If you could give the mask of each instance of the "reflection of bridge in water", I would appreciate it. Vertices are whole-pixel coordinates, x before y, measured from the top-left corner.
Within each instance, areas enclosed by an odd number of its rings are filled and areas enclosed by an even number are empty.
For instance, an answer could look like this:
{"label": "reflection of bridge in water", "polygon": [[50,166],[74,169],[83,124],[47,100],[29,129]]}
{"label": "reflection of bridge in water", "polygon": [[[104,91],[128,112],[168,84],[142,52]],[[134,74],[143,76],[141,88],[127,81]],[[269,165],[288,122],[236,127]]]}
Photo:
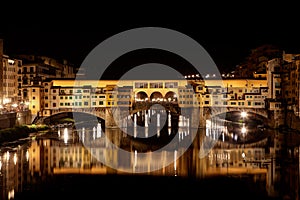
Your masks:
{"label": "reflection of bridge in water", "polygon": [[[100,123],[96,123],[92,126],[75,129],[71,127],[58,127],[50,133],[44,136],[42,135],[31,141],[28,146],[28,150],[19,148],[17,154],[10,152],[10,155],[16,155],[19,164],[15,166],[13,156],[8,160],[3,156],[2,163],[2,170],[14,169],[22,164],[20,163],[24,161],[31,175],[39,174],[35,177],[57,174],[136,174],[144,174],[158,176],[170,176],[193,177],[204,178],[218,176],[227,176],[250,177],[254,181],[263,182],[265,188],[270,192],[276,183],[275,168],[275,164],[268,149],[272,147],[268,138],[253,143],[245,144],[238,144],[225,142],[211,136],[207,136],[206,129],[198,128],[195,137],[187,133],[192,129],[187,129],[189,123],[187,119],[186,122],[176,123],[184,128],[182,134],[172,132],[170,136],[167,131],[163,129],[159,136],[153,135],[152,137],[157,138],[170,137],[174,145],[156,151],[149,149],[145,151],[140,148],[141,140],[151,138],[143,138],[139,135],[144,135],[144,132],[138,133],[136,138],[132,135],[126,133],[119,129],[106,128]],[[22,155],[27,157],[22,159],[17,157]],[[152,144],[148,142],[148,146],[154,145],[155,139]],[[157,121],[153,124],[157,127]]]}
{"label": "reflection of bridge in water", "polygon": [[[237,156],[232,155],[228,162],[235,165],[228,165],[229,170],[241,167],[246,166],[244,160],[243,151],[249,160],[252,154],[257,156],[259,151],[259,156],[252,159],[256,160],[265,158],[265,148],[269,142],[267,137],[259,141],[247,144],[245,143],[230,143],[222,140],[221,133],[218,137],[205,129],[199,129],[192,135],[191,127],[189,127],[189,118],[179,117],[175,121],[176,125],[172,126],[169,119],[170,113],[166,117],[166,124],[162,125],[166,128],[161,127],[157,119],[158,112],[151,114],[156,116],[152,122],[154,129],[148,129],[151,123],[145,126],[147,120],[148,112],[144,115],[137,112],[127,121],[131,122],[119,129],[100,129],[104,132],[99,133],[99,124],[92,127],[85,127],[74,131],[78,137],[76,141],[83,144],[90,152],[94,158],[108,164],[109,168],[118,169],[119,173],[125,172],[130,173],[139,172],[152,173],[156,171],[160,168],[167,168],[173,173],[185,175],[191,170],[200,176],[206,176],[208,171],[204,172],[200,163],[209,157],[211,159],[214,151],[223,151],[225,148]],[[178,165],[185,164],[193,162],[193,169],[188,169],[186,172],[178,170]],[[175,154],[182,155],[189,154],[192,152],[193,157],[197,156],[200,159],[186,161],[187,156],[178,156]],[[171,171],[169,168],[172,164],[176,163]],[[245,171],[250,172],[251,168],[248,167]],[[218,161],[214,161],[217,163],[212,165],[219,166]],[[157,167],[158,163],[164,166]],[[116,160],[112,159],[116,155]],[[221,165],[225,165],[223,160]],[[147,130],[151,132],[147,134]],[[212,166],[211,170],[215,169]],[[235,172],[240,172],[240,169]],[[253,172],[257,171],[256,168]],[[127,128],[126,130],[121,128]]]}
{"label": "reflection of bridge in water", "polygon": [[[178,163],[177,159],[181,159],[181,155],[185,154],[187,150],[190,151],[195,151],[193,157],[197,156],[201,159],[210,155],[211,150],[226,145],[232,149],[240,150],[248,145],[254,144],[254,146],[263,148],[266,144],[267,137],[259,138],[259,141],[252,141],[248,144],[244,141],[240,141],[234,140],[229,142],[228,138],[231,137],[224,122],[224,112],[235,112],[239,113],[245,110],[262,114],[266,112],[253,109],[233,108],[227,107],[217,108],[201,108],[197,107],[179,108],[177,103],[171,102],[151,103],[143,102],[136,102],[131,109],[119,107],[117,108],[103,108],[99,109],[85,110],[101,118],[103,134],[99,138],[99,134],[96,130],[97,125],[88,127],[76,126],[76,133],[85,146],[97,155],[102,155],[101,160],[109,163],[110,168],[116,168],[126,172],[145,172],[149,173],[155,171],[155,168],[159,168],[158,163],[162,163],[164,169],[176,160],[177,165]],[[124,158],[126,164],[111,160],[114,155],[120,158]],[[201,126],[193,124],[193,116],[200,125],[205,119],[205,125]],[[114,121],[114,126],[108,126],[108,121]],[[196,146],[196,149],[190,150],[190,146]],[[197,171],[197,163],[192,171]],[[200,166],[198,171],[202,171]],[[179,170],[175,170],[177,175]],[[244,162],[243,158],[239,161]],[[158,154],[154,152],[158,151]]]}

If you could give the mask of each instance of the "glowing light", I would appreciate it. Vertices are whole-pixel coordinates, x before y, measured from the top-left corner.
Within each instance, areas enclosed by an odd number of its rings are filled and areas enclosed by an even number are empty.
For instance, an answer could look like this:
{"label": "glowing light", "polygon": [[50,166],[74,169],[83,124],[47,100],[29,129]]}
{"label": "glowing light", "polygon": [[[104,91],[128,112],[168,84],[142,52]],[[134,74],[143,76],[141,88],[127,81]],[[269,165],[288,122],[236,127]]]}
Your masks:
{"label": "glowing light", "polygon": [[27,149],[26,154],[26,161],[30,160],[29,159],[29,151]]}
{"label": "glowing light", "polygon": [[101,125],[100,121],[97,125],[96,132],[97,130],[97,138],[101,137],[101,131],[102,133],[101,127]]}
{"label": "glowing light", "polygon": [[8,200],[13,199],[14,199],[14,189],[12,189],[12,190],[8,192]]}
{"label": "glowing light", "polygon": [[12,65],[14,65],[15,61],[11,59],[8,59],[8,63]]}
{"label": "glowing light", "polygon": [[169,111],[168,118],[168,127],[171,127],[171,115]]}
{"label": "glowing light", "polygon": [[241,117],[243,118],[247,117],[247,112],[243,111],[242,113],[241,111]]}
{"label": "glowing light", "polygon": [[6,98],[3,100],[4,105],[5,104],[10,103],[10,99]]}
{"label": "glowing light", "polygon": [[63,136],[64,140],[64,143],[67,143],[68,139],[68,129],[66,128],[64,128],[64,132]]}
{"label": "glowing light", "polygon": [[7,161],[9,161],[10,155],[9,151],[7,151],[4,155],[4,159]]}
{"label": "glowing light", "polygon": [[96,135],[96,127],[94,125],[93,130],[93,138],[95,141]]}
{"label": "glowing light", "polygon": [[242,127],[241,131],[244,135],[247,131],[246,127]]}
{"label": "glowing light", "polygon": [[17,159],[17,155],[18,154],[14,153],[13,161],[15,165],[16,165],[18,158]]}
{"label": "glowing light", "polygon": [[138,166],[137,165],[137,150],[135,150],[134,153],[134,167]]}
{"label": "glowing light", "polygon": [[177,150],[175,150],[174,153],[174,168],[175,172],[177,168],[177,162],[176,164],[177,156]]}
{"label": "glowing light", "polygon": [[242,158],[246,158],[244,157],[246,156],[244,152],[242,152]]}

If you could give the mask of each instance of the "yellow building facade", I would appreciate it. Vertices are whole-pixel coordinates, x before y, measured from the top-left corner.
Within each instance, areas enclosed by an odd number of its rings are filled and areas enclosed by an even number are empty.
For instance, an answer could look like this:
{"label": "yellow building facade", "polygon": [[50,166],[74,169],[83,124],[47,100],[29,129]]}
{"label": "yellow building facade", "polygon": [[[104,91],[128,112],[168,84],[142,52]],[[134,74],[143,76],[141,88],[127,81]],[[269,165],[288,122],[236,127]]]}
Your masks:
{"label": "yellow building facade", "polygon": [[267,80],[252,79],[250,80],[245,79],[239,80],[212,80],[198,81],[176,80],[124,80],[120,81],[116,80],[85,80],[63,79],[45,81],[39,86],[33,86],[28,88],[30,107],[34,115],[49,116],[60,112],[71,111],[75,109],[104,108],[118,106],[132,106],[132,103],[142,101],[155,103],[156,102],[174,102],[180,107],[206,107],[210,106],[231,107],[240,107],[265,108],[265,100],[268,96],[268,91]]}

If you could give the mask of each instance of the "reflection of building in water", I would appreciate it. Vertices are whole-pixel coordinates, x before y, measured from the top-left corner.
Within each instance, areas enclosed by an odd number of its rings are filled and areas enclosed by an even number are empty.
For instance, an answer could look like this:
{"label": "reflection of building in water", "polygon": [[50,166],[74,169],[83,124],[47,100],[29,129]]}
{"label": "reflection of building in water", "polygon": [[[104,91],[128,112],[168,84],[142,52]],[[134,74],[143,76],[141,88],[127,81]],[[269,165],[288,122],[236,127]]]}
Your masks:
{"label": "reflection of building in water", "polygon": [[[265,158],[265,150],[266,149],[257,147],[258,148],[246,148],[224,149],[214,149],[209,153],[208,158],[209,162],[208,165],[212,168],[220,167],[221,168],[228,168],[226,167],[235,168],[256,168],[261,167],[259,162],[254,162],[256,161],[260,161]],[[233,174],[235,171],[232,170]]]}
{"label": "reflection of building in water", "polygon": [[[265,139],[255,143],[247,144],[232,144],[216,140],[212,147],[203,158],[199,157],[200,148],[198,143],[206,136],[205,129],[200,129],[204,132],[199,132],[199,136],[187,151],[181,152],[181,148],[164,150],[159,154],[152,153],[146,154],[137,153],[134,150],[125,156],[120,149],[107,145],[107,139],[103,135],[108,134],[108,130],[99,138],[90,141],[89,145],[85,145],[76,139],[75,143],[71,138],[66,144],[64,139],[60,138],[59,140],[43,139],[32,140],[26,155],[26,149],[22,147],[15,151],[5,152],[4,150],[0,158],[1,177],[0,182],[1,197],[6,197],[16,192],[24,190],[25,183],[30,184],[43,180],[44,175],[75,173],[104,174],[129,172],[133,174],[142,171],[150,175],[183,176],[188,176],[204,178],[206,177],[224,175],[231,175],[250,178],[261,188],[266,188],[269,195],[282,195],[277,193],[280,191],[292,194],[297,193],[298,189],[299,175],[299,165],[295,165],[291,167],[286,167],[287,163],[278,159],[283,152],[278,150],[285,144],[280,135],[276,137],[273,143]],[[289,149],[286,158],[292,161],[299,162],[299,145]],[[112,164],[115,168],[108,167],[107,163]],[[111,134],[116,135],[119,133],[115,130]],[[276,158],[272,160],[270,153]],[[175,159],[177,154],[182,156]],[[118,139],[124,139],[121,137],[114,137]],[[286,168],[280,167],[280,164]]]}
{"label": "reflection of building in water", "polygon": [[[108,167],[102,163],[108,163],[113,166],[118,167],[117,173],[122,173],[122,171],[130,171],[134,173],[134,169],[146,167],[149,172],[153,171],[157,167],[154,165],[158,165],[169,157],[170,157],[167,152],[161,154],[161,157],[156,157],[155,154],[148,154],[148,157],[140,156],[135,158],[133,152],[127,157],[122,157],[122,152],[116,148],[106,148],[105,142],[101,141],[99,145],[89,146],[85,146],[81,143],[65,144],[61,141],[55,141],[48,139],[44,140],[38,140],[32,141],[31,147],[29,149],[30,156],[29,163],[29,168],[32,176],[35,174],[40,176],[55,173],[97,173],[104,174],[109,173]],[[169,170],[166,168],[154,173],[162,173],[166,174]],[[174,157],[173,152],[168,152],[172,153],[172,158]]]}
{"label": "reflection of building in water", "polygon": [[[95,168],[99,171],[100,167],[103,171],[104,168],[103,164],[99,163],[97,159],[93,158],[90,151],[84,146],[80,143],[66,144],[62,143],[62,141],[55,141],[48,139],[43,140],[37,140],[33,141],[29,149],[30,157],[29,163],[30,169],[32,175],[36,173],[40,175],[51,174],[60,170],[64,169],[63,172],[71,172],[76,172],[76,168],[80,173],[80,170]],[[96,149],[99,151],[98,154],[102,153],[100,149]]]}
{"label": "reflection of building in water", "polygon": [[[266,169],[260,169],[260,163],[252,162],[248,162],[251,161],[261,160],[266,157],[264,148],[255,147],[235,148],[231,148],[225,151],[226,148],[215,148],[208,154],[204,160],[198,158],[199,150],[192,151],[179,148],[177,149],[167,149],[159,153],[155,152],[151,152],[143,154],[132,151],[126,154],[119,148],[115,148],[106,144],[107,139],[104,137],[93,140],[89,145],[84,145],[80,142],[76,143],[65,143],[62,139],[58,141],[54,141],[49,139],[32,141],[31,147],[29,148],[30,156],[30,169],[31,173],[47,174],[54,173],[109,173],[109,170],[115,169],[114,172],[120,173],[125,172],[133,173],[140,172],[150,174],[187,176],[196,167],[191,165],[192,162],[199,167],[203,168],[201,173],[206,174],[203,176],[215,175],[225,173],[244,173],[251,171],[255,173],[266,173]],[[184,156],[175,157],[176,154]],[[123,139],[118,137],[118,140]]]}
{"label": "reflection of building in water", "polygon": [[20,148],[19,149],[11,151],[7,151],[1,152],[0,157],[0,195],[1,199],[13,199],[15,194],[16,193],[23,190],[24,183],[27,179],[27,178],[26,174],[28,165],[27,166],[26,149]]}

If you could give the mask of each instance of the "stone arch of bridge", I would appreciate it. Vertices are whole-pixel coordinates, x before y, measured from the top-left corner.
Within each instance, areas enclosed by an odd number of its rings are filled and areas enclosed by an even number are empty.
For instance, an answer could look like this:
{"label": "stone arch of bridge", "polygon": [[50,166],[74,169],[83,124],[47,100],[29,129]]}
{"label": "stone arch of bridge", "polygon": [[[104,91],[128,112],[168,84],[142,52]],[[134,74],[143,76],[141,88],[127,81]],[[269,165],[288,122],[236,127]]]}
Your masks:
{"label": "stone arch of bridge", "polygon": [[105,113],[97,112],[93,111],[89,112],[81,112],[63,111],[65,112],[60,112],[44,118],[43,121],[44,124],[53,124],[58,122],[62,119],[67,118],[75,119],[78,122],[80,118],[83,121],[99,120],[103,122],[104,124],[105,120]]}

